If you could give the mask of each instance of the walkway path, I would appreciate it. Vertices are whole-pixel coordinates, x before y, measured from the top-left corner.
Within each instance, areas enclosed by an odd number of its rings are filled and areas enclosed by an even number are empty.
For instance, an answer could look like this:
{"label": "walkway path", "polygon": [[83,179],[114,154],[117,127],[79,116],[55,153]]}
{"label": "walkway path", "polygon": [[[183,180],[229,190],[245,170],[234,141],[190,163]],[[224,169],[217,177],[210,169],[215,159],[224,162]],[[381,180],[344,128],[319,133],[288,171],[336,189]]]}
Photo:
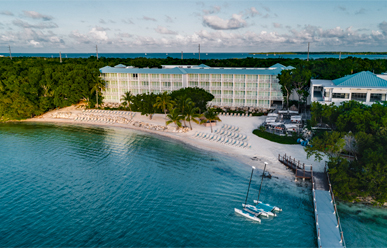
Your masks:
{"label": "walkway path", "polygon": [[330,186],[329,175],[325,172],[321,172],[319,173],[313,173],[313,198],[316,227],[318,242],[318,247],[345,247],[345,243],[341,226],[339,222],[339,218],[333,193]]}

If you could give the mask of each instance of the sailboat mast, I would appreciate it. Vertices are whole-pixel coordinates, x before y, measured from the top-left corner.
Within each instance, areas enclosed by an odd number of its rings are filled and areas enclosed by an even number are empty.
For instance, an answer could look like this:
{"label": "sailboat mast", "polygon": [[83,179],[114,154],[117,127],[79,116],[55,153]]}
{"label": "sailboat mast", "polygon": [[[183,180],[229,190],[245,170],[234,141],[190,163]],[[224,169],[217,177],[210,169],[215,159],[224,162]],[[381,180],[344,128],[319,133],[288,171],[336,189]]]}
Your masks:
{"label": "sailboat mast", "polygon": [[257,201],[257,205],[259,203],[259,199],[261,191],[263,180],[266,167],[266,165],[269,163],[265,162],[263,163],[265,164],[264,168],[261,181],[259,192]]}
{"label": "sailboat mast", "polygon": [[246,205],[248,197],[250,187],[251,183],[251,181],[254,169],[256,168],[253,166],[252,169],[251,175],[249,183],[248,190],[246,195],[245,204]]}

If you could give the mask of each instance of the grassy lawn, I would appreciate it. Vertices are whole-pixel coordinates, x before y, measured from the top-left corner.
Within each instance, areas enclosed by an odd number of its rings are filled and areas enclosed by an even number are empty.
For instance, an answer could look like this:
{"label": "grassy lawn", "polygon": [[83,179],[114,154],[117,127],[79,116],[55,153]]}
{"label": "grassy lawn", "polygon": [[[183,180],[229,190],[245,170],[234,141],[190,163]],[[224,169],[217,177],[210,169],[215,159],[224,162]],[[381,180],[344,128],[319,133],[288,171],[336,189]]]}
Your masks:
{"label": "grassy lawn", "polygon": [[297,138],[292,137],[280,136],[270,133],[256,129],[252,133],[260,137],[271,141],[274,142],[282,144],[298,144],[297,142]]}

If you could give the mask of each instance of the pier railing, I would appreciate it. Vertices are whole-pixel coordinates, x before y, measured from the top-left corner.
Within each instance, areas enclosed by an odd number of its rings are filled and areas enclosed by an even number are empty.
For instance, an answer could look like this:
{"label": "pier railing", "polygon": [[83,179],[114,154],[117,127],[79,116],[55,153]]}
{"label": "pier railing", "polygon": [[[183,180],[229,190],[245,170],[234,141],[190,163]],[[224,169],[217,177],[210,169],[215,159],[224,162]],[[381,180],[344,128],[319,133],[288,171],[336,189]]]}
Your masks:
{"label": "pier railing", "polygon": [[345,241],[341,224],[339,214],[337,210],[337,207],[333,191],[331,184],[331,183],[328,171],[328,167],[327,163],[325,163],[324,172],[326,173],[329,186],[329,191],[331,195],[331,201],[334,207],[334,212],[338,223],[337,228],[339,228],[341,238],[341,242],[345,248],[346,246],[346,245]]}
{"label": "pier railing", "polygon": [[295,171],[295,174],[296,178],[311,179],[312,177],[313,167],[311,166],[306,166],[305,163],[301,163],[300,161],[295,159],[290,156],[287,156],[286,154],[282,156],[279,154],[278,156],[278,160],[285,165]]}

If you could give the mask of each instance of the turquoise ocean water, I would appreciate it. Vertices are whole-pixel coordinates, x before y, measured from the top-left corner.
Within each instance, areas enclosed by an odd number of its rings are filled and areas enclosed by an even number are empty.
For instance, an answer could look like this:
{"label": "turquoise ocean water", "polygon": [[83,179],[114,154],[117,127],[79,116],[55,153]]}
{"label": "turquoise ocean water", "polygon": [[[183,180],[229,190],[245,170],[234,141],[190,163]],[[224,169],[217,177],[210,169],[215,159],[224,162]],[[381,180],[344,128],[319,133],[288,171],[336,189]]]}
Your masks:
{"label": "turquoise ocean water", "polygon": [[[262,220],[261,225],[234,214],[234,207],[240,208],[245,196],[251,168],[231,158],[210,152],[199,150],[170,139],[128,129],[67,125],[19,123],[0,124],[0,247],[26,246],[31,247],[157,247],[163,246],[214,247],[316,247],[316,239],[310,186],[304,183],[273,178],[264,181],[261,199],[283,208],[278,217]],[[387,246],[386,211],[375,209],[341,204],[339,209],[348,247],[372,246],[376,247]],[[257,197],[260,179],[258,171],[253,178],[250,203]]]}
{"label": "turquoise ocean water", "polygon": [[[200,60],[215,59],[240,59],[249,57],[263,59],[271,58],[300,59],[306,60],[308,56],[307,54],[261,54],[239,53],[205,53],[205,52],[200,55]],[[140,57],[151,58],[165,58],[170,57],[174,58],[181,59],[181,53],[99,53],[99,57],[114,58],[136,58]],[[48,57],[59,58],[59,53],[12,53],[12,57]],[[354,54],[350,55],[342,55],[341,58],[354,57],[365,59],[387,59],[387,55],[369,55]],[[91,56],[96,56],[96,53],[62,53],[62,58],[88,58]],[[310,54],[309,59],[335,58],[339,59],[340,55],[338,54]],[[183,56],[184,59],[199,59],[199,53],[184,53]],[[9,53],[0,53],[0,55],[9,56]]]}

